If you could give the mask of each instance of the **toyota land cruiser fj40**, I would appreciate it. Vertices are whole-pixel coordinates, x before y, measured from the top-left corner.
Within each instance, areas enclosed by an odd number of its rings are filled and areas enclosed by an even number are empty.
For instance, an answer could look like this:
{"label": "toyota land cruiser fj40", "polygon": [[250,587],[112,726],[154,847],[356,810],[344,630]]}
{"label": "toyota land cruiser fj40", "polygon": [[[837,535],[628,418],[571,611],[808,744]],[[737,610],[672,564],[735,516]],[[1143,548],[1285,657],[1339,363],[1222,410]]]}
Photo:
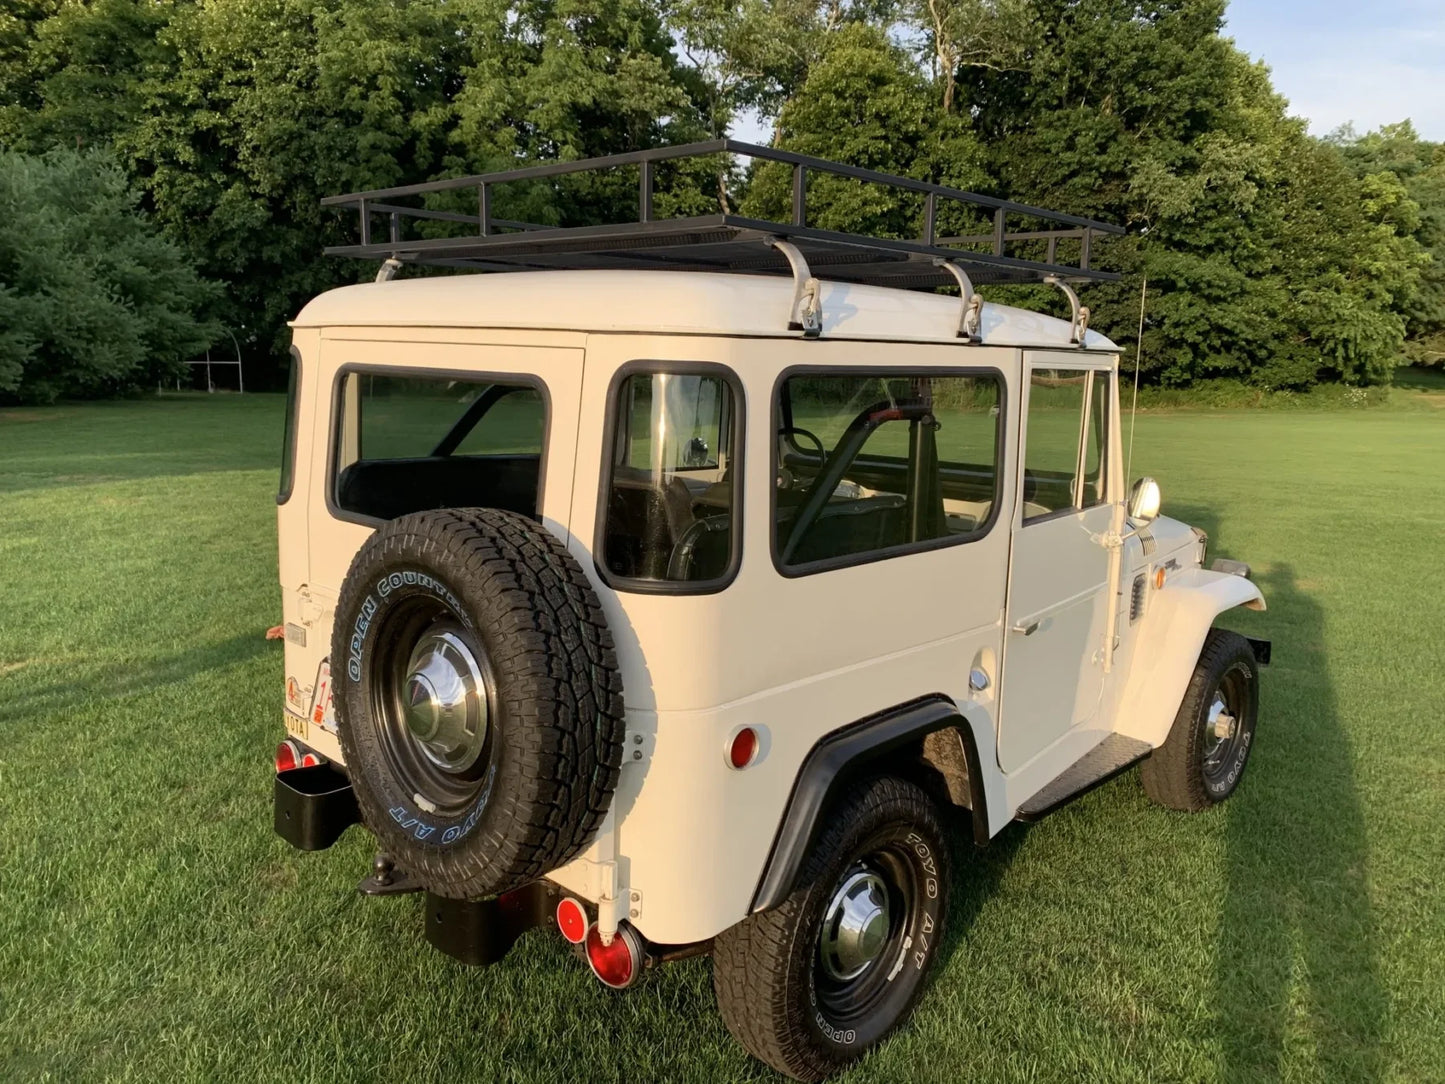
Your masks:
{"label": "toyota land cruiser fj40", "polygon": [[[947,921],[953,837],[985,844],[1012,821],[1036,819],[1139,762],[1145,792],[1170,809],[1205,810],[1237,788],[1255,736],[1258,671],[1269,645],[1211,627],[1222,610],[1265,605],[1242,564],[1205,568],[1204,534],[1159,514],[1159,488],[1146,478],[1125,492],[1116,346],[1093,330],[1069,283],[1107,276],[1089,267],[1090,240],[1113,226],[730,141],[337,198],[360,213],[361,242],[337,253],[386,260],[378,282],[326,292],[298,315],[278,523],[284,611],[287,737],[277,754],[276,829],[298,848],[323,848],[359,819],[381,849],[363,892],[426,892],[426,938],[466,963],[493,963],[528,927],[556,926],[609,986],[627,987],[650,962],[711,952],[721,1015],[751,1053],[798,1079],[821,1079],[884,1037],[914,1006]],[[793,221],[654,218],[650,200],[654,164],[682,154],[747,153],[794,170]],[[620,165],[641,170],[637,223],[547,230],[492,220],[488,200],[500,184]],[[806,226],[807,174],[832,172],[917,193],[927,206],[918,242],[834,233]],[[973,281],[1049,281],[1069,297],[1071,320],[982,302]],[[943,239],[934,217],[954,202],[993,216],[992,236]],[[469,219],[394,201],[474,186],[482,213]],[[466,224],[470,236],[406,239],[407,225],[430,218]],[[457,265],[498,273],[392,278],[408,263]],[[1054,228],[1011,234],[1005,219],[1017,212]],[[1009,255],[1031,242],[1045,259]]]}

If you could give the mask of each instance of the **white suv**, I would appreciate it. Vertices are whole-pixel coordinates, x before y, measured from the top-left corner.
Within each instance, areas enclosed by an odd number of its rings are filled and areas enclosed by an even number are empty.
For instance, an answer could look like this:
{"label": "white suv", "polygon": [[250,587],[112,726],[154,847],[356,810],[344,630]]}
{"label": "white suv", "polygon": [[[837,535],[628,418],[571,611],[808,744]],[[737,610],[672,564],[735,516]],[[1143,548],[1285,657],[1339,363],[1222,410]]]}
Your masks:
{"label": "white suv", "polygon": [[[646,204],[631,227],[502,230],[485,214],[491,188],[537,171],[441,183],[478,186],[484,214],[471,238],[403,240],[399,199],[440,185],[341,198],[361,214],[363,242],[342,252],[388,260],[380,282],[324,293],[298,315],[279,529],[286,635],[286,739],[278,753],[276,828],[300,848],[325,847],[359,818],[382,850],[363,892],[426,891],[426,938],[469,964],[496,961],[524,929],[554,922],[609,986],[627,986],[653,962],[710,951],[722,1016],[751,1053],[799,1079],[820,1079],[878,1041],[912,1009],[947,922],[951,846],[966,833],[981,846],[1013,820],[1034,820],[1141,760],[1145,791],[1171,809],[1204,810],[1237,787],[1255,733],[1258,669],[1269,645],[1210,627],[1224,609],[1265,606],[1242,564],[1205,570],[1203,533],[1158,514],[1158,487],[1145,478],[1127,494],[1121,458],[1116,346],[1092,331],[1071,289],[1072,321],[980,302],[969,278],[1087,280],[1089,237],[1110,227],[1027,207],[1062,228],[1011,235],[1002,224],[1016,206],[896,178],[937,201],[975,201],[997,216],[990,251],[964,251],[929,232],[916,244],[811,230],[800,196],[792,224],[719,215],[655,223]],[[879,175],[726,142],[635,156],[650,201],[650,163],[683,153],[750,153],[796,170]],[[415,261],[517,271],[391,280],[391,269]],[[1009,257],[1006,246],[1048,238],[1048,261]],[[958,282],[962,298],[890,287]],[[376,213],[393,223],[384,242],[368,236]],[[1061,242],[1082,251],[1077,267],[1056,262]]]}

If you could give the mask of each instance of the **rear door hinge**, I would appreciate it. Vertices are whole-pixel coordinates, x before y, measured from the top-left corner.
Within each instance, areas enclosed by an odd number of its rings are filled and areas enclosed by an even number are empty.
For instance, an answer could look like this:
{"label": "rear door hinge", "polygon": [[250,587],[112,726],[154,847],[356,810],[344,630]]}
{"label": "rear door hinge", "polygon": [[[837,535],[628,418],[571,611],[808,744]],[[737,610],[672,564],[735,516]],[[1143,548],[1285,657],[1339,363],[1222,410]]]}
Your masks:
{"label": "rear door hinge", "polygon": [[631,731],[626,734],[624,747],[623,764],[644,764],[650,759],[651,753],[650,743],[647,735],[640,731]]}

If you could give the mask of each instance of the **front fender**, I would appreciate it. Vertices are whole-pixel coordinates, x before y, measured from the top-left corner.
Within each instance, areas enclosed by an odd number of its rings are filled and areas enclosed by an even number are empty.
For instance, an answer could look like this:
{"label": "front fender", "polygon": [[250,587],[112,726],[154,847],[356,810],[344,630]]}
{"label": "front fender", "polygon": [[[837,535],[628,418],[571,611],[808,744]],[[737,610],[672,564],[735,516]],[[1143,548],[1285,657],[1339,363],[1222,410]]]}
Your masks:
{"label": "front fender", "polygon": [[1166,739],[1209,631],[1218,614],[1238,606],[1264,611],[1266,605],[1259,587],[1243,576],[1195,568],[1177,571],[1153,595],[1146,612],[1135,631],[1135,641],[1119,705],[1116,730],[1157,748]]}

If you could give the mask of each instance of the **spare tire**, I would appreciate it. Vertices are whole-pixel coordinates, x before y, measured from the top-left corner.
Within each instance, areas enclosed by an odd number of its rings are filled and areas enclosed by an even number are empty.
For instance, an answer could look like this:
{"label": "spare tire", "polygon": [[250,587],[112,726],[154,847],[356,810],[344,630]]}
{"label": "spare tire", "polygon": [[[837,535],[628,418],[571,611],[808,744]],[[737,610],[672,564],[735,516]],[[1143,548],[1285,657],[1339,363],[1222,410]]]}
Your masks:
{"label": "spare tire", "polygon": [[597,597],[578,563],[548,530],[524,516],[493,509],[450,509],[405,515],[378,528],[353,559],[337,604],[331,656],[339,739],[364,822],[398,863],[436,895],[473,899],[509,890],[566,863],[590,842],[607,810],[619,773],[624,730],[621,684],[613,642]]}

